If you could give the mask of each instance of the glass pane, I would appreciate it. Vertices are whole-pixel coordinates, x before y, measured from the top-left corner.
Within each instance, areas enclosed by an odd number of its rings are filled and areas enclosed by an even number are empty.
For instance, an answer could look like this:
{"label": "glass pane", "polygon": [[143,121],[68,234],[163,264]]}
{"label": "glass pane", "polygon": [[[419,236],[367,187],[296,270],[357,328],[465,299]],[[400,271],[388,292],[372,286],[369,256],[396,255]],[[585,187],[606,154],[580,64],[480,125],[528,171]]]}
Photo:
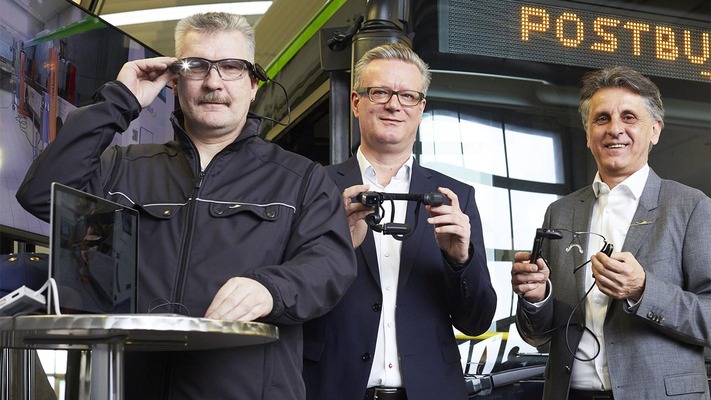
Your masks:
{"label": "glass pane", "polygon": [[485,121],[481,119],[465,115],[463,115],[460,122],[462,146],[464,157],[464,166],[469,169],[503,177],[507,176],[506,169],[506,160],[504,150],[503,132],[500,124],[494,124],[493,121]]}
{"label": "glass pane", "polygon": [[[435,165],[447,165],[446,169],[456,169],[465,168],[458,175],[482,176],[482,174],[506,176],[506,161],[504,149],[503,131],[499,122],[494,121],[490,118],[465,115],[452,110],[435,109],[424,114],[420,125],[419,136],[421,147],[421,156],[419,160],[422,165],[429,164],[436,169]],[[472,181],[481,182],[481,178],[476,178]],[[472,174],[473,170],[480,174]]]}
{"label": "glass pane", "polygon": [[463,166],[463,158],[459,125],[459,117],[457,112],[453,111],[436,109],[430,112],[421,122],[421,126],[427,126],[420,135],[423,156],[428,155],[427,160],[439,163],[449,164],[457,166]]}
{"label": "glass pane", "polygon": [[503,249],[512,249],[511,226],[508,192],[508,190],[480,184],[474,184],[477,204],[482,220],[483,231],[485,244],[486,248]]}
{"label": "glass pane", "polygon": [[564,176],[562,162],[562,149],[560,136],[552,133],[538,131],[524,132],[519,129],[507,127],[505,133],[507,154],[509,165],[509,178],[548,183],[564,183]]}
{"label": "glass pane", "polygon": [[487,262],[493,286],[497,295],[497,305],[494,317],[494,322],[514,315],[515,311],[513,300],[514,295],[511,285],[511,274],[512,262],[489,261]]}
{"label": "glass pane", "polygon": [[545,215],[545,211],[549,204],[561,197],[554,194],[518,191],[511,190],[511,197],[513,225],[514,249],[522,251],[531,251],[536,229],[541,227]]}

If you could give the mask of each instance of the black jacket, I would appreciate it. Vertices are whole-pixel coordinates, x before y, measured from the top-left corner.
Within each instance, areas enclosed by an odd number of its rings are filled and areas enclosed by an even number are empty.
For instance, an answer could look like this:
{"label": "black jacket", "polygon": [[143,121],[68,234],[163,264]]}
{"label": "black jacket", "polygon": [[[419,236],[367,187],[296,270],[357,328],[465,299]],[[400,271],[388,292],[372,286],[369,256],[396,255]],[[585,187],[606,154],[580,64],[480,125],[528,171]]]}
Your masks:
{"label": "black jacket", "polygon": [[257,280],[269,290],[274,299],[274,309],[262,322],[277,324],[280,339],[272,344],[215,351],[163,353],[150,363],[148,354],[136,365],[127,356],[126,377],[127,399],[135,391],[137,398],[301,399],[305,395],[301,376],[302,354],[302,323],[323,314],[336,305],[355,277],[356,267],[349,231],[338,191],[321,166],[257,137],[260,119],[250,116],[239,138],[215,156],[202,173],[196,148],[180,126],[180,112],[173,119],[176,140],[163,144],[142,144],[106,149],[116,132],[123,132],[142,110],[132,93],[119,82],[105,84],[97,93],[94,104],[76,110],[67,119],[58,136],[32,165],[17,195],[20,204],[36,216],[48,221],[51,182],[56,181],[136,208],[140,211],[139,286],[138,312],[145,313],[162,304],[175,303],[177,307],[157,307],[154,312],[175,312],[201,318],[218,290],[230,277],[241,276]]}

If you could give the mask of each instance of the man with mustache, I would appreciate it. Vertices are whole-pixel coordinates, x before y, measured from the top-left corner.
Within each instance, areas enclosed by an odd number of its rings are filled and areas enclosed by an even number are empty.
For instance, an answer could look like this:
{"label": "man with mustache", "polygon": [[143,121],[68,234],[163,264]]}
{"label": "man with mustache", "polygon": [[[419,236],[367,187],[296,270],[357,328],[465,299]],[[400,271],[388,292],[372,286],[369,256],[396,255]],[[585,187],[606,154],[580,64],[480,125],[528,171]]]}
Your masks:
{"label": "man with mustache", "polygon": [[[305,389],[301,373],[302,323],[329,311],[341,298],[357,273],[349,231],[339,192],[321,166],[257,137],[261,119],[248,113],[261,75],[254,65],[254,32],[243,17],[224,13],[196,14],[179,22],[175,30],[177,60],[166,56],[126,63],[115,80],[98,89],[95,103],[77,110],[68,117],[59,135],[33,164],[16,197],[24,207],[42,219],[49,219],[50,182],[56,181],[134,207],[140,211],[138,311],[179,314],[231,321],[257,321],[278,325],[279,340],[269,344],[219,350],[145,353],[127,352],[125,397],[129,399],[304,399]],[[176,140],[163,144],[143,144],[106,149],[117,132],[122,132],[170,81],[182,107],[172,117]]]}

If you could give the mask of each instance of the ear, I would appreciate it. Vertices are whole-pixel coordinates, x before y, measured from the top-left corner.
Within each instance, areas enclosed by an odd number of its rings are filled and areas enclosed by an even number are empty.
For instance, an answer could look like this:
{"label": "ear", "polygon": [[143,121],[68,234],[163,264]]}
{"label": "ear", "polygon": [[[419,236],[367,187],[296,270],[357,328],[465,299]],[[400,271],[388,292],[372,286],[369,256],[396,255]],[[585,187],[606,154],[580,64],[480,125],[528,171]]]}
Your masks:
{"label": "ear", "polygon": [[250,81],[251,85],[250,92],[251,96],[250,97],[251,99],[255,99],[259,86],[259,79],[255,77],[250,75]]}
{"label": "ear", "polygon": [[657,120],[652,126],[652,136],[650,137],[650,141],[652,145],[656,145],[659,141],[662,128],[662,121]]}
{"label": "ear", "polygon": [[177,96],[178,94],[178,80],[177,78],[171,79],[172,89],[173,94]]}
{"label": "ear", "polygon": [[360,97],[361,97],[356,91],[352,91],[351,94],[351,105],[352,111],[355,117],[358,118],[359,112],[359,105]]}

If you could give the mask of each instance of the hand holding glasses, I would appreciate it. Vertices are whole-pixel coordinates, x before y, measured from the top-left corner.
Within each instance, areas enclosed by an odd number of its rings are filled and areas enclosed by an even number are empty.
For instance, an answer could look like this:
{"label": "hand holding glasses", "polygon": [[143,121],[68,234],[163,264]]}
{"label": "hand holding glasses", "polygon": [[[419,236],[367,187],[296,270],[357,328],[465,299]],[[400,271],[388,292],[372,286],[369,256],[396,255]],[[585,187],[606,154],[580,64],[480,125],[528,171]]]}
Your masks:
{"label": "hand holding glasses", "polygon": [[[594,283],[586,292],[582,299],[579,301],[571,311],[565,326],[565,336],[566,346],[570,354],[577,360],[585,362],[591,361],[597,357],[600,351],[599,341],[595,334],[583,323],[572,324],[571,322],[576,309],[581,306],[585,299],[594,287]],[[613,251],[613,245],[607,241],[603,235],[592,232],[578,232],[565,229],[550,229],[538,228],[536,232],[533,249],[531,256],[531,262],[535,262],[537,258],[542,257],[541,252],[541,247],[544,239],[562,239],[562,232],[569,232],[573,235],[570,243],[564,251],[568,252],[575,247],[583,254],[583,249],[579,241],[581,235],[593,235],[598,236],[603,240],[603,245],[600,251],[610,257]],[[578,329],[590,333],[597,344],[597,349],[594,355],[589,358],[580,358],[572,348],[569,342],[569,335],[568,331],[571,326],[578,326]],[[573,269],[573,274],[591,261],[587,260]],[[543,333],[550,333],[562,327],[558,327],[549,330]],[[546,265],[550,268],[547,260],[543,258]]]}

